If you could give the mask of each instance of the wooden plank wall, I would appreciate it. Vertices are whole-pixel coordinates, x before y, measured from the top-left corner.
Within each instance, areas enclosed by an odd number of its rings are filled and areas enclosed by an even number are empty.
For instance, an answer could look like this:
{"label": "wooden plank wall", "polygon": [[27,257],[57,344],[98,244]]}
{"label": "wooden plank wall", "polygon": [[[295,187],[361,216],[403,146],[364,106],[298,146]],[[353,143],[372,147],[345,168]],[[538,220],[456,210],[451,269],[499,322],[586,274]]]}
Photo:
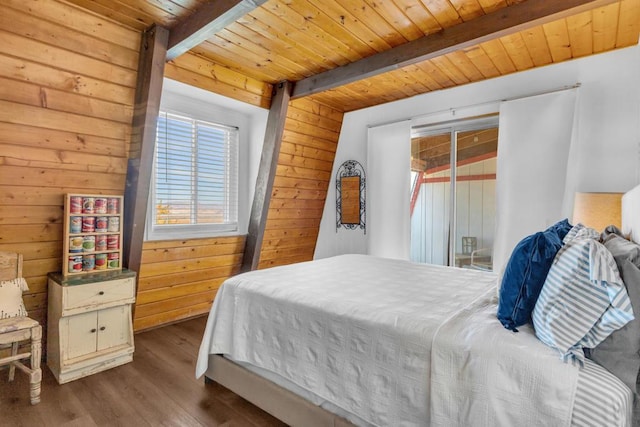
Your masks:
{"label": "wooden plank wall", "polygon": [[[314,252],[342,121],[342,113],[308,99],[290,102],[278,167],[261,254],[259,268],[311,260]],[[138,294],[134,318],[134,330],[139,331],[199,315],[208,312],[218,289],[225,279],[239,272],[245,240],[244,236],[174,241],[144,242]],[[167,64],[166,76],[212,91],[222,90],[224,95],[260,106],[271,101],[263,99],[264,94],[271,94],[271,90],[248,80],[244,91],[228,83],[211,80],[209,71],[215,68],[215,64],[208,64],[193,55],[185,55]],[[200,67],[190,67],[195,62]]]}
{"label": "wooden plank wall", "polygon": [[[5,0],[0,17],[0,154],[0,250],[21,252],[25,256],[24,273],[31,289],[25,298],[30,315],[45,324],[47,299],[46,273],[61,270],[63,197],[64,193],[123,194],[136,78],[140,33],[58,0]],[[312,258],[342,119],[342,113],[309,100],[291,102],[262,255],[261,268]],[[148,242],[144,245],[138,298],[134,321],[136,331],[208,312],[218,286],[226,278],[238,271],[245,240],[243,236],[166,242]],[[187,54],[167,64],[167,77],[265,108],[270,105],[272,86],[211,63],[196,55]]]}
{"label": "wooden plank wall", "polygon": [[[143,244],[136,305],[134,313],[134,330],[138,331],[151,328],[207,313],[210,308],[219,286],[227,278],[239,272],[245,243],[245,236],[227,237],[149,242]],[[165,65],[165,77],[263,108],[270,108],[272,87],[270,84],[251,79],[238,73],[210,62],[188,52]]]}
{"label": "wooden plank wall", "polygon": [[227,278],[239,272],[242,262],[245,240],[245,236],[216,238],[145,242],[143,248],[142,261],[134,319],[134,330],[142,330],[206,313],[210,308],[220,284]]}
{"label": "wooden plank wall", "polygon": [[[134,330],[139,331],[203,314],[208,312],[219,286],[226,278],[238,273],[241,265],[246,236],[213,238],[147,242],[143,243],[143,249],[136,306],[134,313]],[[272,85],[248,78],[224,67],[212,63],[194,54],[188,53],[166,63],[165,73],[166,77],[260,107],[268,108],[271,101]]]}
{"label": "wooden plank wall", "polygon": [[[302,99],[290,102],[265,234],[259,268],[281,265],[313,259],[314,251],[342,121],[342,113],[308,99]],[[174,241],[144,242],[137,302],[134,317],[134,329],[138,331],[206,313],[208,312],[219,287],[225,279],[239,272],[245,241],[244,236]],[[187,74],[197,79],[187,82],[200,87],[205,87],[217,84],[206,81],[211,77]],[[177,74],[174,64],[168,73],[172,78],[183,77],[182,70]]]}
{"label": "wooden plank wall", "polygon": [[[311,100],[297,100],[290,103],[282,147],[262,253],[260,268],[312,259],[342,120],[342,113]],[[209,239],[193,239],[178,241],[144,242],[137,303],[134,318],[134,329],[138,331],[162,325],[208,312],[220,284],[228,277],[238,273],[245,242],[245,237],[221,237]],[[251,79],[188,52],[168,63],[165,70],[166,77],[264,108],[270,107],[272,88],[270,84]]]}
{"label": "wooden plank wall", "polygon": [[70,5],[53,0],[3,0],[0,15],[0,171],[0,250],[19,252],[24,255],[24,274],[31,289],[24,299],[30,315],[45,324],[47,298],[46,273],[62,269],[62,226],[63,196],[66,192],[100,194],[123,194],[137,67],[140,33]]}
{"label": "wooden plank wall", "polygon": [[313,257],[331,174],[343,117],[343,112],[319,103],[309,98],[302,98],[290,102],[283,137],[267,220],[258,268],[264,268],[311,260]]}

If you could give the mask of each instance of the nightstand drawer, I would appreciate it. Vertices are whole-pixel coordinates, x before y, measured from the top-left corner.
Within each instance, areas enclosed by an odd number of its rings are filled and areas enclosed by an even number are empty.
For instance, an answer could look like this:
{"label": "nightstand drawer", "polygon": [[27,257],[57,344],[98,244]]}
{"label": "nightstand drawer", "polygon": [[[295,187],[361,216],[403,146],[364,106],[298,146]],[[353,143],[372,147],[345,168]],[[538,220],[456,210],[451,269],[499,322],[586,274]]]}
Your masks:
{"label": "nightstand drawer", "polygon": [[133,300],[135,289],[133,278],[101,282],[79,286],[68,286],[63,289],[63,311],[84,308],[91,308],[91,309],[116,302],[121,302],[127,300]]}

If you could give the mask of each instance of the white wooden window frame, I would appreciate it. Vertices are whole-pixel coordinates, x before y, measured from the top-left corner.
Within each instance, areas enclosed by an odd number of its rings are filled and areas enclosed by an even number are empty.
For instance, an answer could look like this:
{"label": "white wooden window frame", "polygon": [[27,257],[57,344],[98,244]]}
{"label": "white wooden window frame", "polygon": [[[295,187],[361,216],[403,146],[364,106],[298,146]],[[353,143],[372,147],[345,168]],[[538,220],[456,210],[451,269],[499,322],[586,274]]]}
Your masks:
{"label": "white wooden window frame", "polygon": [[[154,172],[153,177],[151,223],[152,233],[191,233],[200,234],[205,233],[234,232],[238,230],[238,179],[239,131],[237,127],[204,121],[183,115],[161,111],[160,115],[154,160]],[[164,200],[170,206],[176,204],[169,193],[159,193],[163,184],[171,186],[169,182],[159,183],[163,169],[158,170],[160,160],[170,158],[172,141],[176,145],[180,144],[179,158],[175,158],[172,166],[164,173],[176,176],[181,172],[185,175],[181,181],[175,180],[174,185],[183,187],[183,191],[175,191],[175,195],[180,195],[188,207],[189,215],[166,219],[190,222],[181,224],[161,224],[162,218],[158,216],[158,207]],[[198,222],[201,213],[200,194],[209,191],[213,191],[214,183],[202,178],[206,175],[199,167],[213,168],[216,160],[225,165],[217,170],[214,179],[222,179],[223,187],[219,192],[223,218],[221,222]],[[199,137],[204,129],[214,129],[224,133],[224,143],[216,148],[223,149],[217,153],[218,157],[210,162],[198,162],[196,158],[199,152],[205,150],[212,155],[214,150],[207,144],[214,141]],[[171,128],[167,122],[163,127],[161,119],[183,124],[182,130],[189,133],[173,140],[169,133]],[[181,170],[176,165],[183,162],[185,168]]]}
{"label": "white wooden window frame", "polygon": [[238,202],[238,224],[234,229],[221,227],[201,226],[169,227],[165,228],[153,227],[154,199],[155,201],[154,189],[155,169],[153,173],[150,187],[145,230],[145,241],[182,239],[187,238],[201,238],[240,235],[247,232],[248,212],[253,191],[249,184],[254,179],[257,172],[257,160],[259,160],[259,146],[255,143],[260,142],[266,123],[267,110],[256,108],[247,109],[243,104],[218,95],[171,80],[165,79],[160,110],[212,123],[219,123],[239,129]]}

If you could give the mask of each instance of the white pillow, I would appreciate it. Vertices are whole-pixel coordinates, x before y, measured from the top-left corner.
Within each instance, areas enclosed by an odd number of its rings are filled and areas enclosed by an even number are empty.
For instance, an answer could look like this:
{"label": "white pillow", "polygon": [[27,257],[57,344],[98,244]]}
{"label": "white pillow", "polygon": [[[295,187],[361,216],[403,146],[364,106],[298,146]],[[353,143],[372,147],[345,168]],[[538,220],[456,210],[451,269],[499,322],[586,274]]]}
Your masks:
{"label": "white pillow", "polygon": [[22,294],[24,291],[28,291],[28,287],[25,278],[18,278],[7,281],[0,281],[0,319],[3,319],[15,317],[27,316],[28,314],[24,305]]}
{"label": "white pillow", "polygon": [[537,337],[546,344],[558,350],[565,361],[572,360],[582,364],[584,360],[583,347],[593,348],[615,331],[634,319],[631,302],[612,254],[598,241],[588,238],[579,238],[570,241],[559,251],[554,260],[534,309],[532,318]]}

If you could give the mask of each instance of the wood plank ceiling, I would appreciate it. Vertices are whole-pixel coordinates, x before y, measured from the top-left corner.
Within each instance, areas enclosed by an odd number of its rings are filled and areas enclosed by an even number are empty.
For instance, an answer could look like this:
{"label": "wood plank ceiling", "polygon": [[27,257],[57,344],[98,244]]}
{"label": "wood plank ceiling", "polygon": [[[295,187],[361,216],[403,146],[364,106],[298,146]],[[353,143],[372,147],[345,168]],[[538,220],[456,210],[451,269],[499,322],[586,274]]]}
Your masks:
{"label": "wood plank ceiling", "polygon": [[[284,80],[297,81],[371,56],[375,54],[526,0],[270,0],[193,48],[191,52],[257,80],[272,84]],[[637,44],[640,30],[640,0],[620,0],[610,4],[459,50],[431,59],[313,95],[315,100],[343,111],[350,111],[423,93],[481,80]],[[168,27],[197,10],[206,0],[68,0],[72,2],[135,29],[144,29],[155,23]]]}

